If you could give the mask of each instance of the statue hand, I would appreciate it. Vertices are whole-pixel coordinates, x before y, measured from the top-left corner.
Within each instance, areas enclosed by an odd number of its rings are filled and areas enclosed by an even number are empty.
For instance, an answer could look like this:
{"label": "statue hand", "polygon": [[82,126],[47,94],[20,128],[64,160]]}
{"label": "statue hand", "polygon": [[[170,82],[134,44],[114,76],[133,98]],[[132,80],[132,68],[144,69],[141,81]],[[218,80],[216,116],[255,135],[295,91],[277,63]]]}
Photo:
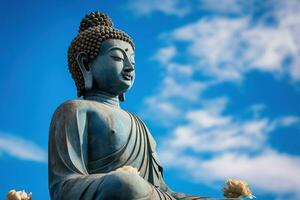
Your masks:
{"label": "statue hand", "polygon": [[120,168],[119,168],[115,171],[119,172],[117,171],[121,172],[119,171],[124,171],[134,174],[139,175],[140,171],[139,173],[138,169],[128,165],[124,166]]}

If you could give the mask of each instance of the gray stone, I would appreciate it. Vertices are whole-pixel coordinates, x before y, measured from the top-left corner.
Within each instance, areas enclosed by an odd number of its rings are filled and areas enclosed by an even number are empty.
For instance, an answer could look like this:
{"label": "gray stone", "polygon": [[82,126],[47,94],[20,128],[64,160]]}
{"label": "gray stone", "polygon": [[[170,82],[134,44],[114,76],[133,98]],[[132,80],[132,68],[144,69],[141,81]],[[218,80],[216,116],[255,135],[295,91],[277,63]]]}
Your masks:
{"label": "gray stone", "polygon": [[[99,45],[98,54],[91,60],[88,49],[93,49],[84,46],[82,51],[76,53],[71,44],[69,52],[69,63],[77,86],[84,98],[68,101],[58,107],[53,116],[50,129],[49,146],[49,189],[52,200],[72,200],[81,199],[88,200],[97,199],[102,200],[117,199],[203,199],[199,197],[174,192],[166,185],[163,179],[163,170],[156,153],[156,143],[143,121],[133,114],[120,108],[119,101],[124,99],[124,94],[133,84],[135,75],[134,70],[134,52],[133,45],[125,38],[117,39],[105,37]],[[93,41],[97,34],[92,25],[86,33],[83,27],[76,41],[80,41],[80,37],[85,37],[82,41]],[[89,17],[102,16],[95,13]],[[76,57],[76,63],[71,59]],[[79,69],[71,68],[75,66]]]}

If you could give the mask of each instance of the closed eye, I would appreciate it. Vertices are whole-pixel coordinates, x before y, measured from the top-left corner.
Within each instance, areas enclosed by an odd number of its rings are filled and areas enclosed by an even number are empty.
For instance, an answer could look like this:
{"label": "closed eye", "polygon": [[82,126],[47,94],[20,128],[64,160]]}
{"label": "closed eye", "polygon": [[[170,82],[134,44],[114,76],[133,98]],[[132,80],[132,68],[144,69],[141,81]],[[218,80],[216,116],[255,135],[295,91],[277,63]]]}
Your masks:
{"label": "closed eye", "polygon": [[124,59],[118,56],[112,56],[111,54],[111,58],[114,60],[119,62],[124,60]]}

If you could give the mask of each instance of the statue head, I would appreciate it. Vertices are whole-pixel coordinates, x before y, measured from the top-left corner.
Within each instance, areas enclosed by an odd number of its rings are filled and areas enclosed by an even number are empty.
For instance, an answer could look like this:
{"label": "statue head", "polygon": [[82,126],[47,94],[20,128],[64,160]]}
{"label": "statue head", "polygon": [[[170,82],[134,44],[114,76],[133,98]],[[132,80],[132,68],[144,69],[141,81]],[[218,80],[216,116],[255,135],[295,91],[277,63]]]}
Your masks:
{"label": "statue head", "polygon": [[92,12],[83,18],[80,24],[78,35],[74,38],[69,47],[68,54],[68,66],[77,87],[77,94],[79,97],[90,91],[101,91],[120,96],[128,90],[132,86],[134,79],[134,45],[130,37],[126,33],[114,28],[112,22],[107,15],[97,12]]}

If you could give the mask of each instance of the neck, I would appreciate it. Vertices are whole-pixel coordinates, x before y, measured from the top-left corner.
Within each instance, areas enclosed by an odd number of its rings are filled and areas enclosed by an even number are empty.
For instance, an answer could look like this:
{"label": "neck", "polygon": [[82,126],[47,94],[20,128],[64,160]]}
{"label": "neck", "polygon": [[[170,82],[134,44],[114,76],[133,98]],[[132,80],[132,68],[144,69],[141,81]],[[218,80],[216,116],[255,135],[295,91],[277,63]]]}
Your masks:
{"label": "neck", "polygon": [[83,98],[87,100],[91,100],[111,106],[118,107],[120,107],[119,98],[119,97],[109,93],[101,91],[90,91],[86,92]]}

